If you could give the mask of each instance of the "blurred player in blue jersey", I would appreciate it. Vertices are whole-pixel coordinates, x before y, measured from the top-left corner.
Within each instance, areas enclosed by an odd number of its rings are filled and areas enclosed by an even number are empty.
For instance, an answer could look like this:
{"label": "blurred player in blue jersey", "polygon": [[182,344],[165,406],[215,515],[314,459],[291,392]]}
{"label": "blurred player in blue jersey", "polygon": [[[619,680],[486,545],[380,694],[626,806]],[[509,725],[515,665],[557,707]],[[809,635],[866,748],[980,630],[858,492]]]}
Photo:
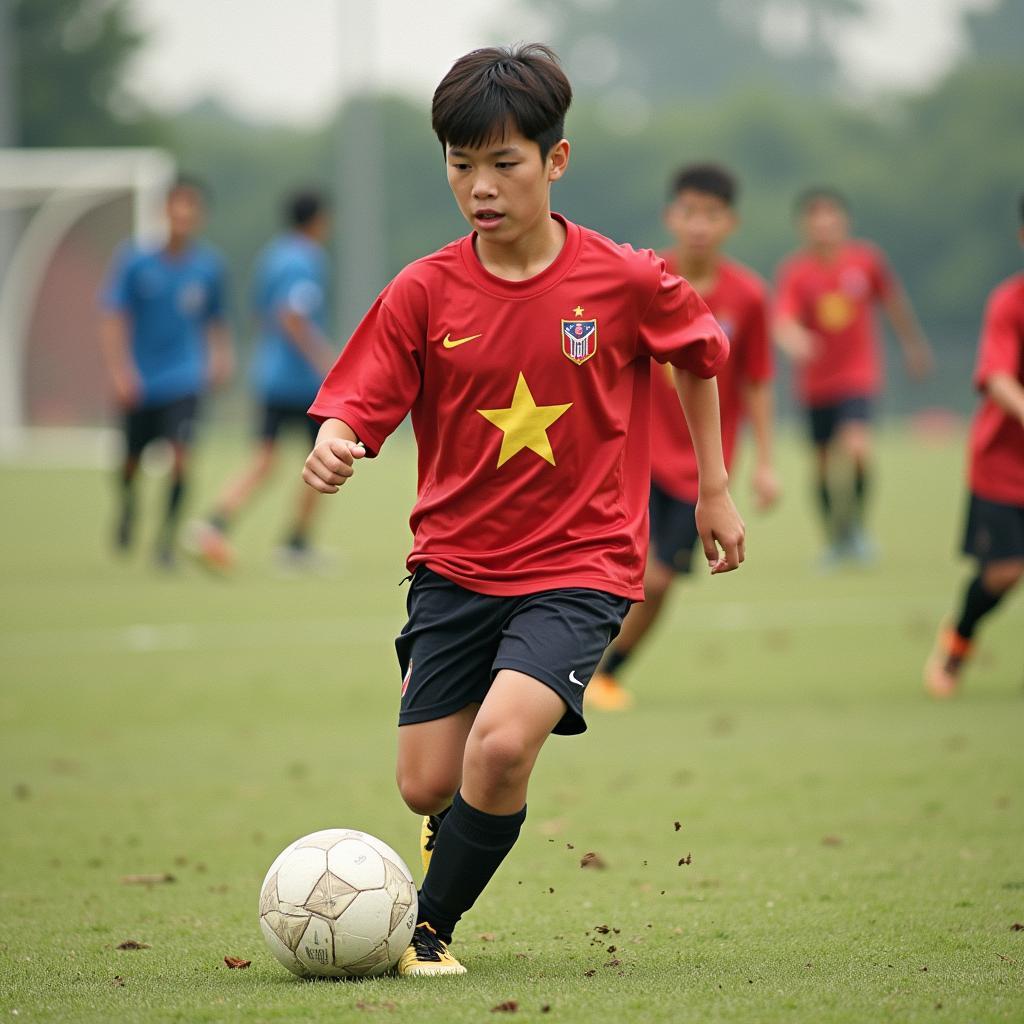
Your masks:
{"label": "blurred player in blue jersey", "polygon": [[[252,379],[259,404],[257,447],[247,468],[224,488],[211,514],[202,522],[193,524],[188,547],[211,568],[228,569],[234,562],[234,553],[226,535],[239,513],[268,478],[274,466],[277,444],[282,427],[298,428],[313,446],[318,426],[306,413],[337,354],[325,336],[329,265],[324,246],[331,230],[326,200],[316,191],[304,190],[291,195],[284,204],[287,230],[268,244],[258,256],[254,277],[253,303],[258,322],[259,346]],[[315,552],[309,547],[309,534],[317,503],[317,493],[302,486],[293,520],[280,553],[289,566],[304,567],[314,564]]]}
{"label": "blurred player in blue jersey", "polygon": [[122,550],[130,549],[135,535],[136,515],[135,481],[143,449],[153,441],[166,440],[172,451],[171,481],[156,550],[158,563],[167,568],[174,565],[176,527],[179,519],[200,397],[210,388],[226,383],[233,369],[232,347],[224,319],[225,273],[220,256],[198,237],[205,219],[205,190],[197,180],[180,176],[169,189],[166,199],[167,239],[161,248],[124,243],[114,260],[102,298],[101,343],[119,406],[124,414],[125,453],[120,473],[120,509],[114,542]]}

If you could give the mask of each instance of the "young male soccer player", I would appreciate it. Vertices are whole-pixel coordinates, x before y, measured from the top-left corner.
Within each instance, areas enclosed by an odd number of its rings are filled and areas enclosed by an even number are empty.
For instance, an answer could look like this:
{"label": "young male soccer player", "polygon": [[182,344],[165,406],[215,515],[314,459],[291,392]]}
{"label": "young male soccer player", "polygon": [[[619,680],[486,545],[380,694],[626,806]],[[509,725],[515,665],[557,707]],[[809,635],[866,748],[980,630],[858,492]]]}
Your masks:
{"label": "young male soccer player", "polygon": [[906,295],[877,246],[851,238],[847,201],[834,189],[820,187],[807,190],[797,200],[797,214],[805,248],[782,263],[777,285],[776,338],[781,348],[795,361],[797,395],[807,411],[815,456],[817,497],[828,543],[824,564],[827,568],[847,557],[870,562],[875,553],[864,527],[866,500],[870,481],[872,404],[882,384],[881,352],[872,310],[877,303],[883,307],[896,333],[908,371],[917,379],[931,370],[932,356]]}
{"label": "young male soccer player", "polygon": [[[925,685],[932,696],[940,699],[956,694],[964,665],[968,661],[977,626],[1024,577],[1024,273],[1018,273],[1000,284],[990,295],[984,318],[974,382],[984,396],[972,426],[969,447],[969,506],[963,551],[978,561],[978,570],[965,589],[956,623],[941,628],[936,646],[925,667]],[[1020,240],[1024,245],[1024,195],[1020,196]]]}
{"label": "young male soccer player", "polygon": [[[324,245],[329,237],[330,225],[326,203],[319,193],[303,189],[288,198],[285,205],[287,231],[264,247],[257,260],[253,292],[254,305],[259,324],[260,344],[254,368],[254,383],[260,402],[258,442],[249,466],[226,486],[207,520],[193,525],[189,542],[193,552],[214,569],[230,568],[235,555],[227,538],[229,527],[272,472],[281,427],[298,427],[309,434],[310,444],[315,443],[317,427],[306,413],[336,355],[325,334],[329,267]],[[299,496],[294,520],[280,554],[288,565],[300,567],[310,564],[309,534],[317,504],[317,494],[304,486]]]}
{"label": "young male soccer player", "polygon": [[118,547],[126,551],[133,542],[136,521],[135,480],[143,450],[152,440],[165,439],[172,449],[171,482],[157,549],[157,562],[166,567],[173,566],[175,534],[182,502],[199,400],[208,387],[225,384],[233,369],[232,347],[224,321],[225,274],[219,254],[197,238],[205,218],[204,189],[196,180],[182,176],[171,186],[166,197],[167,239],[163,246],[151,249],[125,243],[116,257],[103,296],[102,346],[118,403],[124,413],[125,453],[120,472],[120,509],[115,538]]}
{"label": "young male soccer player", "polygon": [[697,523],[713,573],[737,568],[744,556],[744,527],[727,492],[714,375],[728,356],[728,341],[700,298],[653,254],[621,246],[550,212],[550,185],[565,174],[571,150],[562,129],[572,90],[552,50],[535,45],[474,51],[456,62],[433,94],[432,122],[445,154],[449,184],[473,233],[408,266],[384,290],[348,343],[310,411],[323,424],[302,476],[321,493],[334,493],[352,475],[356,459],[377,453],[409,410],[419,451],[419,493],[411,518],[409,618],[396,644],[402,675],[397,780],[406,805],[424,816],[424,860],[430,857],[420,894],[418,927],[398,969],[402,975],[464,972],[447,948],[457,922],[475,901],[515,842],[525,817],[527,784],[539,751],[550,734],[583,732],[582,692],[632,600],[641,600],[649,484],[649,407],[651,360],[672,363],[701,471]]}
{"label": "young male soccer player", "polygon": [[[683,167],[673,178],[665,219],[676,245],[663,255],[670,272],[681,274],[703,299],[731,340],[729,359],[717,375],[725,463],[729,467],[742,417],[749,416],[755,441],[754,492],[759,508],[768,508],[778,499],[779,487],[773,463],[773,423],[772,364],[766,289],[761,279],[745,266],[724,256],[722,248],[738,224],[735,209],[738,185],[730,171],[711,163]],[[614,643],[610,646],[586,692],[588,704],[602,710],[624,710],[632,705],[632,694],[621,685],[620,674],[630,656],[657,621],[676,574],[689,574],[698,536],[695,515],[699,484],[694,448],[670,375],[655,371],[652,382],[652,420],[650,518],[651,544],[644,580],[645,600],[632,606]]]}

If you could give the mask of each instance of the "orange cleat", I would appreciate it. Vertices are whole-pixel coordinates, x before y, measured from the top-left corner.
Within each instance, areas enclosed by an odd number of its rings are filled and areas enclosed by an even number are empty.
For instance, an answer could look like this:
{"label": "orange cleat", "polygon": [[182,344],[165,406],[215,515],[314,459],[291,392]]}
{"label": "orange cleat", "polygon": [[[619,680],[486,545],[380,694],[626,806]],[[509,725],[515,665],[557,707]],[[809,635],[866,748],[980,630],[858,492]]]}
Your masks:
{"label": "orange cleat", "polygon": [[206,569],[225,574],[233,568],[235,561],[235,553],[223,532],[209,522],[201,521],[190,522],[185,538],[184,545],[186,552],[202,564]]}
{"label": "orange cleat", "polygon": [[924,667],[924,686],[929,695],[938,700],[948,699],[956,695],[959,690],[961,671],[970,654],[972,646],[971,641],[961,636],[949,624],[943,624],[939,631],[933,650]]}
{"label": "orange cleat", "polygon": [[601,711],[628,711],[634,706],[634,696],[627,690],[611,675],[601,672],[596,672],[590,681],[586,689],[584,697],[585,702],[588,706]]}

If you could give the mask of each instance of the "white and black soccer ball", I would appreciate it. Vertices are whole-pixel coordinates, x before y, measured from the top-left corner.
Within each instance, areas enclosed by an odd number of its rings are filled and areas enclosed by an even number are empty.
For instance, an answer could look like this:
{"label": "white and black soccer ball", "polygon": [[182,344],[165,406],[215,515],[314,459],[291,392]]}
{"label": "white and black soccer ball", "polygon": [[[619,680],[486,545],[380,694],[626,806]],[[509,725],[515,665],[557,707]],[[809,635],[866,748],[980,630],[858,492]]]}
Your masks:
{"label": "white and black soccer ball", "polygon": [[260,926],[271,952],[287,969],[300,976],[347,977],[381,975],[394,966],[409,943],[417,917],[417,893],[411,874],[403,861],[385,842],[363,832],[346,829],[326,829],[307,835],[290,844],[273,862],[263,883],[259,903]]}

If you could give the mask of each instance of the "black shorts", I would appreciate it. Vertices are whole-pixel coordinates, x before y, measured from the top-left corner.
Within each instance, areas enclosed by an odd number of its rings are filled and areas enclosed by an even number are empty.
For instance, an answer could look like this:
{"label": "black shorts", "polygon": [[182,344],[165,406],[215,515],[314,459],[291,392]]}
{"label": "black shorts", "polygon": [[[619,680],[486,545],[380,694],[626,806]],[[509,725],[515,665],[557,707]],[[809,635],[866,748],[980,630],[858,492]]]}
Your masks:
{"label": "black shorts", "polygon": [[311,443],[315,443],[319,429],[319,424],[307,415],[308,405],[294,405],[268,401],[260,408],[256,434],[262,441],[275,442],[283,426],[293,426],[305,431]]}
{"label": "black shorts", "polygon": [[567,711],[552,732],[563,735],[584,733],[583,692],[608,644],[616,637],[631,601],[599,590],[580,588],[553,589],[526,595],[499,597],[469,591],[422,565],[416,570],[407,598],[408,622],[395,642],[403,681],[399,717],[399,726],[440,719],[472,703],[482,703],[497,673],[504,668],[522,672],[549,686],[566,703]]}
{"label": "black shorts", "polygon": [[851,422],[870,422],[872,415],[872,400],[866,396],[861,395],[847,397],[831,403],[807,407],[808,419],[812,441],[817,445],[824,445],[829,443],[844,423]]}
{"label": "black shorts", "polygon": [[193,443],[199,405],[198,396],[190,395],[164,403],[128,410],[125,415],[123,426],[127,451],[130,456],[137,457],[152,442],[159,439],[187,448]]}
{"label": "black shorts", "polygon": [[687,574],[691,572],[692,558],[699,537],[695,517],[696,505],[678,499],[669,494],[652,481],[649,503],[651,551],[660,563],[678,573]]}
{"label": "black shorts", "polygon": [[983,563],[1003,560],[1024,559],[1024,507],[994,502],[977,496],[972,493],[969,498],[967,520],[962,549],[964,553],[974,557]]}

